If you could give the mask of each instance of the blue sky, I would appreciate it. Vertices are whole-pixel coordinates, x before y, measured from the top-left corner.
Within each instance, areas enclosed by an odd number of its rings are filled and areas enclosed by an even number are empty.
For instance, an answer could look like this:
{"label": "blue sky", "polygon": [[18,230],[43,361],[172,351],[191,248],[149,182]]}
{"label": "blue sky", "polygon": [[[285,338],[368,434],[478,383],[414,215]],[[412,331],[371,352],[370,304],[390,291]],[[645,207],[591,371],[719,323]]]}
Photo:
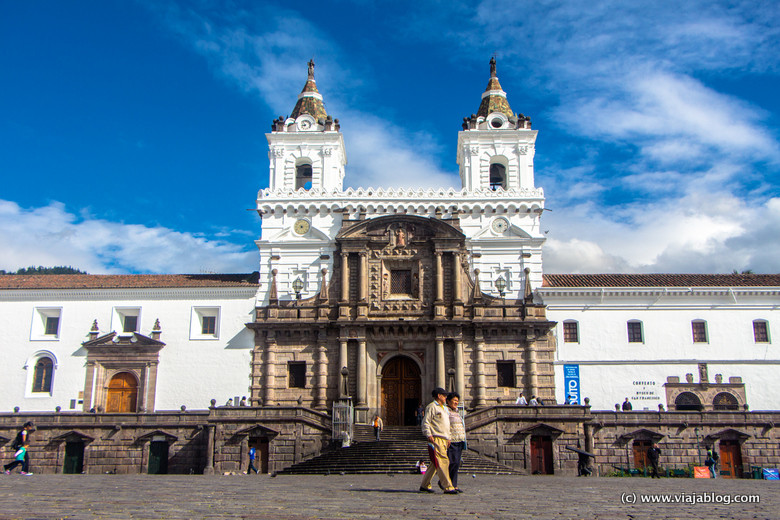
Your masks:
{"label": "blue sky", "polygon": [[489,74],[487,60],[496,53],[499,78],[514,111],[530,116],[537,131],[536,180],[547,196],[545,263],[546,272],[729,272],[733,269],[780,273],[780,95],[780,9],[775,2],[686,1],[680,5],[658,2],[528,2],[515,0],[382,2],[336,0],[331,2],[155,2],[6,2],[0,9],[0,237],[0,269],[12,270],[29,265],[72,265],[93,273],[248,272],[256,269],[259,259],[254,244],[262,224],[253,209],[258,189],[268,186],[267,132],[274,117],[289,114],[305,81],[307,60],[315,58],[317,83],[330,114],[340,119],[347,148],[347,186],[459,186],[454,150],[462,118],[476,111]]}

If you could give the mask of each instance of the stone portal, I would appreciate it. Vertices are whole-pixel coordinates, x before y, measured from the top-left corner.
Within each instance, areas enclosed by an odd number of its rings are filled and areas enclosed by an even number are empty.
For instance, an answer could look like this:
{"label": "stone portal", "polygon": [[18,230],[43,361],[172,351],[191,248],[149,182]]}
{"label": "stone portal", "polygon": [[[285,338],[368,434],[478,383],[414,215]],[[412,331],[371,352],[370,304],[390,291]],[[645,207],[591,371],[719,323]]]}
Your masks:
{"label": "stone portal", "polygon": [[397,356],[387,362],[382,373],[382,404],[385,425],[416,425],[415,412],[421,401],[421,382],[420,371],[416,363],[407,356]]}

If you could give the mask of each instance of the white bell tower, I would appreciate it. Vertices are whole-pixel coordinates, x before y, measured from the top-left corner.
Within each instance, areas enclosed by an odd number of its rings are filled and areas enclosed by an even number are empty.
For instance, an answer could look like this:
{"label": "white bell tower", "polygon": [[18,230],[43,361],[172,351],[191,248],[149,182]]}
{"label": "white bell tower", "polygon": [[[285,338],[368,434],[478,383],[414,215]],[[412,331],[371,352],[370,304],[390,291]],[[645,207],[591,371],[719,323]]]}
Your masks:
{"label": "white bell tower", "polygon": [[463,122],[463,129],[458,135],[457,161],[463,188],[469,191],[496,190],[502,189],[508,191],[534,188],[533,161],[537,131],[531,129],[530,118],[513,113],[496,75],[496,66],[495,57],[490,60],[490,78],[477,113],[465,118]]}
{"label": "white bell tower", "polygon": [[342,189],[347,159],[343,140],[338,120],[328,115],[325,109],[322,96],[318,91],[314,77],[314,61],[308,61],[308,78],[291,115],[285,120],[282,116],[273,122],[271,133],[265,134],[269,144],[270,178],[270,190],[307,190],[330,191]]}

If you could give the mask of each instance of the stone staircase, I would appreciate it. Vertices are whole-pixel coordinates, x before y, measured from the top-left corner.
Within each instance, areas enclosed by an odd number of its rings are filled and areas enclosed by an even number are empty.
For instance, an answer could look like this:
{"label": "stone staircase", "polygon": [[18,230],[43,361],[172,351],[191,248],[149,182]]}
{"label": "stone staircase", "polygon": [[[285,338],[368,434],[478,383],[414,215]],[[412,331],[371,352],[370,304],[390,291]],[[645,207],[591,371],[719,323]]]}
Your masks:
{"label": "stone staircase", "polygon": [[[421,460],[429,463],[427,440],[423,437],[419,427],[387,426],[382,433],[380,442],[375,441],[372,426],[356,425],[354,431],[354,440],[349,448],[334,447],[324,450],[319,456],[293,465],[279,472],[281,474],[357,474],[380,473],[416,473],[416,463]],[[468,451],[463,453],[463,463],[459,472],[477,474],[519,474],[515,470],[490,460],[472,451]]]}

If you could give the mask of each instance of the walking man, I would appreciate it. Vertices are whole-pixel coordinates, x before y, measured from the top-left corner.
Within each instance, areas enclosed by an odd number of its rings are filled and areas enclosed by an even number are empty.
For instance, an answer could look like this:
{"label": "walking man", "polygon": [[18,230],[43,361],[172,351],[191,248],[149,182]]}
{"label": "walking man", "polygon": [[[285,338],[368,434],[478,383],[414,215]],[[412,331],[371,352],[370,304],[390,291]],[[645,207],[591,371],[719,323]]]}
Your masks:
{"label": "walking man", "polygon": [[6,474],[10,474],[12,469],[19,465],[22,465],[21,472],[22,475],[33,475],[29,470],[29,454],[28,456],[29,440],[30,434],[34,429],[33,423],[29,421],[24,424],[22,429],[18,433],[12,444],[12,448],[17,452],[22,449],[24,449],[23,458],[15,460],[3,467]]}
{"label": "walking man", "polygon": [[650,447],[647,452],[647,457],[649,462],[651,466],[651,478],[660,478],[658,470],[658,466],[661,450],[657,446],[657,445],[654,441]]}
{"label": "walking man", "polygon": [[258,474],[258,471],[254,465],[254,464],[256,457],[256,447],[252,446],[249,451],[249,464],[247,472],[247,475],[250,475],[253,470],[255,474]]}
{"label": "walking man", "polygon": [[458,486],[458,473],[462,460],[462,454],[466,446],[466,439],[465,424],[458,410],[460,395],[454,391],[448,394],[446,402],[448,409],[450,424],[450,444],[447,451],[449,462],[449,472],[450,480],[457,492],[462,493],[462,490]]}
{"label": "walking man", "polygon": [[457,494],[458,492],[451,483],[449,475],[449,461],[447,452],[450,442],[450,418],[445,404],[447,393],[444,389],[439,387],[434,389],[432,393],[433,400],[426,408],[422,428],[423,435],[428,439],[428,449],[431,462],[426,471],[420,487],[420,492],[433,493],[431,482],[434,476],[437,475],[442,486],[445,494]]}
{"label": "walking man", "polygon": [[374,419],[373,420],[373,426],[375,435],[375,439],[376,441],[380,441],[380,433],[383,429],[383,422],[379,415],[375,415]]}

